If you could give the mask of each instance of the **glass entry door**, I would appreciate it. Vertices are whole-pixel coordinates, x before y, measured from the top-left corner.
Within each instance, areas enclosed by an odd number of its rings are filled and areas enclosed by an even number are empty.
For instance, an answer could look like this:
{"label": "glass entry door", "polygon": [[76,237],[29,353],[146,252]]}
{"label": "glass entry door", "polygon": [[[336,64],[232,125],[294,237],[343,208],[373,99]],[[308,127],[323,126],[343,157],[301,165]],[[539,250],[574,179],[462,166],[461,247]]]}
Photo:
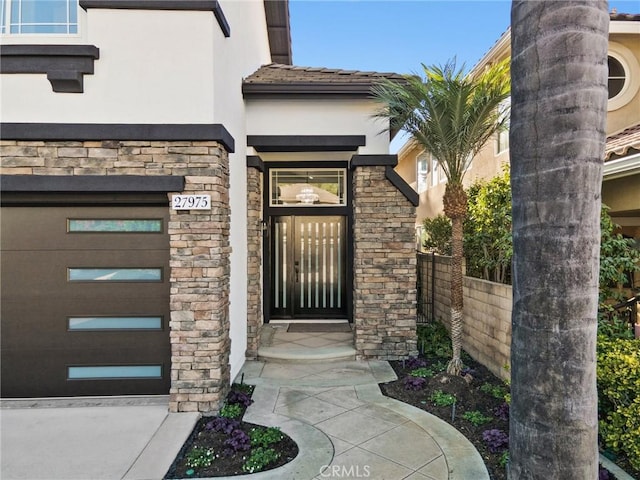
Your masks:
{"label": "glass entry door", "polygon": [[271,221],[270,249],[271,291],[270,299],[271,309],[271,318],[341,318],[347,315],[346,302],[346,216],[272,216]]}

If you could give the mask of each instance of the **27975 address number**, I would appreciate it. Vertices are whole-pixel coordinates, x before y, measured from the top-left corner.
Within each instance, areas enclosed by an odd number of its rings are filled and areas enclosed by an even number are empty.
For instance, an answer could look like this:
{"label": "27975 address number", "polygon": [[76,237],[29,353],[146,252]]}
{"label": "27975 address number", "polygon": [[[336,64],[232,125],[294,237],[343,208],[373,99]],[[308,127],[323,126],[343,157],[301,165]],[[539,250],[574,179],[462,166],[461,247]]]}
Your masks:
{"label": "27975 address number", "polygon": [[211,210],[211,195],[174,195],[172,198],[172,210]]}

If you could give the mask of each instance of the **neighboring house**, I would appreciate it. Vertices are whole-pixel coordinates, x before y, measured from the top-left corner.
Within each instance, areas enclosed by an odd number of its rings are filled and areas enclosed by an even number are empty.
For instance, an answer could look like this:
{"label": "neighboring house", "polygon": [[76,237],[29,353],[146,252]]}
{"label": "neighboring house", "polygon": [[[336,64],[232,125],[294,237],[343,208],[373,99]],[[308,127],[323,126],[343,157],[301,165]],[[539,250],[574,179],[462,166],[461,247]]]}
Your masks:
{"label": "neighboring house", "polygon": [[358,358],[396,359],[416,353],[414,222],[418,197],[393,169],[398,157],[389,154],[389,136],[378,134],[386,125],[372,118],[377,105],[370,98],[370,86],[382,77],[400,80],[397,75],[292,66],[288,5],[287,1],[177,0],[2,0],[0,63],[1,82],[2,296],[2,397],[169,394],[171,411],[214,411],[247,358],[256,358],[262,322],[278,319],[345,319],[354,324],[355,347]]}
{"label": "neighboring house", "polygon": [[[610,15],[609,46],[609,98],[607,124],[607,143],[605,155],[604,176],[602,192],[603,202],[608,205],[615,222],[621,225],[621,232],[627,236],[640,240],[640,14],[619,14],[612,11]],[[443,211],[442,202],[446,181],[435,160],[414,141],[409,139],[398,151],[399,163],[396,170],[419,194],[420,202],[417,210],[416,227],[420,236],[422,219],[434,217]],[[465,178],[466,186],[479,179],[488,179],[499,173],[503,164],[509,162],[508,130],[495,136],[473,160]],[[482,71],[487,65],[510,56],[510,30],[506,31],[474,68],[471,73]]]}

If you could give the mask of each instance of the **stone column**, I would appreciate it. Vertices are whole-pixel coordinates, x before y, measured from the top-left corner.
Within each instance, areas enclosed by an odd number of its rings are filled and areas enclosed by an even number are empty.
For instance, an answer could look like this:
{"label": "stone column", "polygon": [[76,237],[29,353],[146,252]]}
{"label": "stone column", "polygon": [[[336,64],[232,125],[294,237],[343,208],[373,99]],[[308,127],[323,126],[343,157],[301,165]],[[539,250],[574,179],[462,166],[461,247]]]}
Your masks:
{"label": "stone column", "polygon": [[417,354],[416,311],[415,207],[413,202],[418,200],[405,188],[409,186],[390,168],[396,164],[395,156],[376,156],[369,159],[365,156],[357,156],[357,161],[352,159],[353,180],[354,276],[354,316],[356,353],[359,360],[372,358],[390,360],[406,358]]}
{"label": "stone column", "polygon": [[[228,153],[219,148],[217,154],[206,166],[187,164],[184,194],[210,194],[212,203],[210,211],[171,211],[169,228],[171,261],[171,333],[172,363],[170,401],[170,412],[195,411],[208,412],[217,411],[230,386],[229,289],[231,247],[229,243],[230,222]],[[187,156],[190,161],[201,160],[194,156]],[[186,150],[182,152],[187,155],[192,152]]]}
{"label": "stone column", "polygon": [[262,278],[262,256],[263,236],[262,221],[263,173],[264,167],[259,157],[251,156],[247,158],[247,279],[247,344],[246,359],[256,359],[258,354],[260,331],[263,321],[262,298],[263,291]]}

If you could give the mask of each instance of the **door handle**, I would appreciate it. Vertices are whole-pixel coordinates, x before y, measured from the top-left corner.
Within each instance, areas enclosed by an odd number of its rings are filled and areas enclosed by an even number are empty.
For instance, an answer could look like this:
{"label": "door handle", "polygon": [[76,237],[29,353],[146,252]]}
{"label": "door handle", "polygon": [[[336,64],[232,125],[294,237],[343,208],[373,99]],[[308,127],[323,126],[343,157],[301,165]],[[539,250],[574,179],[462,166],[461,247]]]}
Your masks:
{"label": "door handle", "polygon": [[295,282],[298,283],[299,281],[299,262],[295,260],[294,264],[295,278]]}

